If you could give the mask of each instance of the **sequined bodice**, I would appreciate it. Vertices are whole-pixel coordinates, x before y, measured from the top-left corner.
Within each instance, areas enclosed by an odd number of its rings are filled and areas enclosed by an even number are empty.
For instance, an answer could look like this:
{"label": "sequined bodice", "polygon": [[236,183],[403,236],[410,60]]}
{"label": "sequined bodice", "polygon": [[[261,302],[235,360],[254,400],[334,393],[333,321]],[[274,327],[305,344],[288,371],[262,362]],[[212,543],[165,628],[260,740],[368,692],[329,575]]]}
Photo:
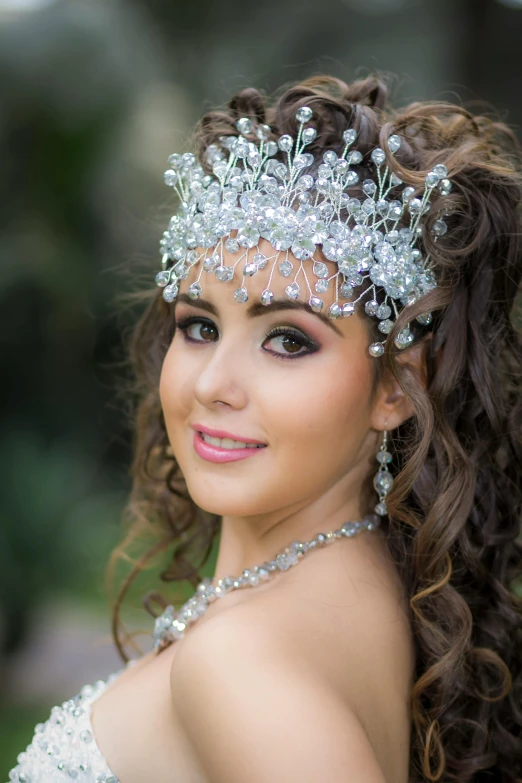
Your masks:
{"label": "sequined bodice", "polygon": [[113,774],[98,747],[91,723],[91,706],[111,682],[119,676],[126,668],[135,664],[137,660],[130,660],[128,664],[107,678],[84,686],[78,695],[51,709],[50,717],[43,723],[38,723],[35,728],[33,739],[26,749],[17,756],[18,765],[9,773],[9,783],[56,783],[74,780],[78,783],[119,783],[118,778]]}

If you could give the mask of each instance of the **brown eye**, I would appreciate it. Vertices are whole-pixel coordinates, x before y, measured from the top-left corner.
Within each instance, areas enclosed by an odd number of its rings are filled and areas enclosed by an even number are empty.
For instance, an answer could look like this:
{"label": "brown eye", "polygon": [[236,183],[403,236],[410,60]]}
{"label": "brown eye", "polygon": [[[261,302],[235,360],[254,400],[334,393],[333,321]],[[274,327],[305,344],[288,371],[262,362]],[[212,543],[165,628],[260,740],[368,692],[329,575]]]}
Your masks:
{"label": "brown eye", "polygon": [[292,353],[297,352],[303,347],[301,343],[293,337],[286,336],[282,338],[281,344],[285,349],[288,353]]}
{"label": "brown eye", "polygon": [[190,335],[197,339],[198,339],[197,327],[201,326],[199,333],[199,336],[205,340],[213,340],[217,339],[217,329],[212,325],[204,323],[200,324],[196,324],[198,323],[192,325],[196,327],[196,331],[194,335]]}
{"label": "brown eye", "polygon": [[186,339],[192,342],[209,342],[218,340],[218,331],[216,327],[212,322],[193,317],[180,320],[175,327],[180,330]]}
{"label": "brown eye", "polygon": [[278,358],[285,358],[304,356],[314,352],[318,349],[318,345],[305,335],[297,332],[286,327],[276,327],[268,336],[265,342],[270,353]]}

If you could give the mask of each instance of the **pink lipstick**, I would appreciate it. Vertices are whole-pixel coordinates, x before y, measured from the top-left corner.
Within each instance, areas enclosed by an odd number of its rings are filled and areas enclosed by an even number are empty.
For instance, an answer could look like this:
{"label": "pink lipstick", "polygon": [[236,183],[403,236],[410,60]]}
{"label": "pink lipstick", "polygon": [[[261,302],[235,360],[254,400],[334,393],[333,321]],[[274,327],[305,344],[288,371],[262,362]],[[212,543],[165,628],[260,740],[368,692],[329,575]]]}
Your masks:
{"label": "pink lipstick", "polygon": [[[229,433],[221,430],[210,430],[209,428],[197,424],[192,426],[195,431],[193,439],[194,448],[197,454],[204,459],[216,463],[221,463],[235,461],[250,457],[262,451],[266,445],[258,441]],[[228,449],[213,445],[205,442],[201,436],[201,432],[217,438],[226,438],[247,443],[260,444],[258,448],[249,447],[251,448]]]}

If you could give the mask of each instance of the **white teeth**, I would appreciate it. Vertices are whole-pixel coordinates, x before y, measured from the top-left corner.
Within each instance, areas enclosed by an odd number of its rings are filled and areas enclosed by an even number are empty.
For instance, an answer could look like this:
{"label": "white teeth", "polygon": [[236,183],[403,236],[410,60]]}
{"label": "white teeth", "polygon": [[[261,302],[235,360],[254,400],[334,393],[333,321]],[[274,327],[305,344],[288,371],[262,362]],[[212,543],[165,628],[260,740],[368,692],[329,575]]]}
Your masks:
{"label": "white teeth", "polygon": [[211,445],[227,449],[256,448],[261,448],[263,444],[248,444],[244,442],[238,441],[228,438],[224,438],[222,439],[210,436],[204,433],[200,433],[202,439]]}

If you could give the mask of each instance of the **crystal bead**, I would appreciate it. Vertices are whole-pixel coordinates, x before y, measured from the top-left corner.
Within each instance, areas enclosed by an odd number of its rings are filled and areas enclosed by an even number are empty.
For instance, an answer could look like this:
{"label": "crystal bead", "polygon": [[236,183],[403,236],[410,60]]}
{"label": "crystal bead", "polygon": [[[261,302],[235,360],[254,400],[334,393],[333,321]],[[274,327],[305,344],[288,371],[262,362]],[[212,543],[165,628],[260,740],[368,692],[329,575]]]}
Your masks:
{"label": "crystal bead", "polygon": [[317,135],[317,131],[314,127],[309,127],[304,130],[302,136],[303,141],[305,145],[312,143],[315,139]]}
{"label": "crystal bead", "polygon": [[401,140],[398,135],[394,134],[394,135],[389,136],[387,141],[388,143],[388,148],[392,154],[393,153],[397,152],[401,145]]}
{"label": "crystal bead", "polygon": [[262,159],[261,155],[256,151],[250,151],[247,157],[247,162],[251,167],[255,168],[261,165]]}
{"label": "crystal bead", "polygon": [[356,139],[357,137],[357,132],[355,129],[351,128],[346,130],[343,133],[343,138],[344,142],[348,145],[352,144]]}
{"label": "crystal bead", "polygon": [[221,281],[228,282],[233,278],[234,272],[233,268],[225,265],[220,265],[222,266],[218,266],[215,272],[216,278]]}
{"label": "crystal bead", "polygon": [[383,516],[387,515],[387,507],[385,502],[381,502],[377,503],[374,509],[376,514]]}
{"label": "crystal bead", "polygon": [[244,117],[237,120],[236,125],[237,130],[241,133],[245,135],[252,133],[254,128],[252,121],[248,118]]}
{"label": "crystal bead", "polygon": [[337,163],[338,157],[334,150],[328,150],[323,153],[323,159],[326,164],[330,166],[334,166]]}
{"label": "crystal bead", "polygon": [[172,284],[166,286],[163,290],[163,297],[166,302],[170,302],[174,301],[177,297],[179,291],[179,287],[174,283],[170,283]]}
{"label": "crystal bead", "polygon": [[178,153],[172,153],[168,158],[168,163],[171,167],[175,168],[180,167],[181,163],[181,155]]}
{"label": "crystal bead", "polygon": [[363,156],[361,152],[357,150],[354,150],[346,156],[346,160],[348,161],[350,165],[356,165],[362,162],[363,158]]}
{"label": "crystal bead", "polygon": [[243,303],[247,301],[248,299],[248,293],[246,288],[244,287],[240,287],[234,291],[234,299],[239,303]]}
{"label": "crystal bead", "polygon": [[285,277],[289,277],[292,273],[293,269],[293,264],[288,260],[283,260],[279,265],[279,270],[281,275]]}
{"label": "crystal bead", "polygon": [[312,176],[308,175],[303,175],[297,180],[296,185],[296,190],[308,190],[312,188],[314,184],[314,180]]}
{"label": "crystal bead", "polygon": [[264,150],[265,154],[270,157],[272,157],[277,154],[278,150],[278,146],[276,142],[274,141],[268,141],[265,145]]}
{"label": "crystal bead", "polygon": [[269,137],[271,133],[271,127],[265,124],[260,124],[255,129],[255,136],[262,141],[266,141]]}
{"label": "crystal bead", "polygon": [[282,180],[288,179],[289,172],[287,167],[282,163],[276,163],[274,170],[274,175]]}
{"label": "crystal bead", "polygon": [[362,185],[362,188],[365,194],[369,196],[373,195],[377,189],[377,185],[374,181],[370,179],[365,179]]}
{"label": "crystal bead", "polygon": [[304,123],[308,122],[311,118],[313,114],[312,109],[306,106],[303,106],[298,109],[296,113],[296,118],[299,123]]}
{"label": "crystal bead", "polygon": [[391,488],[393,484],[393,478],[391,474],[387,469],[385,470],[379,470],[375,475],[373,480],[373,484],[375,489],[379,495],[386,495]]}
{"label": "crystal bead", "polygon": [[202,288],[200,284],[196,282],[193,282],[188,288],[188,294],[190,298],[194,300],[199,298],[200,297],[202,292]]}
{"label": "crystal bead", "polygon": [[280,137],[278,141],[278,145],[279,149],[285,152],[290,152],[293,146],[293,138],[287,134]]}
{"label": "crystal bead", "polygon": [[213,272],[221,262],[220,257],[216,254],[206,258],[203,263],[203,270],[209,272]]}
{"label": "crystal bead", "polygon": [[302,237],[294,242],[291,248],[293,255],[300,260],[304,260],[312,257],[312,256],[315,251],[316,247],[315,243],[312,238],[306,237]]}
{"label": "crystal bead", "polygon": [[439,185],[439,189],[440,193],[444,196],[448,195],[451,191],[452,187],[452,182],[448,179],[444,178],[440,181]]}
{"label": "crystal bead", "polygon": [[399,333],[395,339],[394,342],[397,348],[403,349],[413,342],[415,336],[410,332],[409,328],[406,328],[399,332]]}
{"label": "crystal bead", "polygon": [[309,299],[309,305],[313,311],[318,312],[322,311],[324,304],[323,300],[320,298],[315,296],[311,296]]}
{"label": "crystal bead", "polygon": [[236,239],[232,238],[230,238],[225,241],[225,248],[228,252],[233,253],[233,254],[238,252],[240,248],[240,246]]}
{"label": "crystal bead", "polygon": [[342,310],[341,306],[337,303],[332,303],[328,309],[328,313],[329,317],[334,319],[338,318],[342,316]]}
{"label": "crystal bead", "polygon": [[408,208],[411,214],[418,214],[420,211],[422,207],[422,201],[418,198],[412,198],[408,203]]}
{"label": "crystal bead", "polygon": [[373,215],[376,210],[376,202],[372,199],[368,198],[363,201],[361,207],[362,211],[367,215]]}
{"label": "crystal bead", "polygon": [[170,271],[161,271],[156,275],[155,280],[157,286],[162,287],[166,286],[170,279]]}
{"label": "crystal bead", "polygon": [[375,316],[379,307],[379,303],[375,300],[370,300],[365,303],[365,311],[368,315],[373,316]]}
{"label": "crystal bead", "polygon": [[189,268],[184,265],[183,262],[178,262],[173,268],[173,272],[178,280],[182,280],[187,278],[189,273]]}
{"label": "crystal bead", "polygon": [[189,152],[187,152],[182,154],[181,159],[182,163],[185,168],[192,168],[196,163],[196,158],[194,154]]}
{"label": "crystal bead", "polygon": [[417,321],[422,324],[425,325],[429,325],[432,321],[432,314],[430,313],[424,313],[426,314],[421,314],[417,317]]}
{"label": "crystal bead", "polygon": [[313,272],[315,276],[319,278],[323,278],[323,279],[328,277],[329,273],[327,265],[323,262],[318,261],[314,261],[313,266]]}
{"label": "crystal bead", "polygon": [[355,311],[355,305],[353,302],[349,302],[342,305],[342,317],[348,317],[353,315]]}
{"label": "crystal bead", "polygon": [[259,243],[260,235],[256,228],[247,225],[242,227],[238,231],[237,236],[237,240],[240,246],[245,248],[250,249],[254,247]]}
{"label": "crystal bead", "polygon": [[384,351],[384,347],[382,343],[378,342],[374,343],[369,346],[369,352],[372,357],[379,357],[383,355]]}
{"label": "crystal bead", "polygon": [[437,236],[442,236],[447,233],[448,227],[445,221],[441,219],[435,221],[432,227],[432,231],[433,235]]}
{"label": "crystal bead", "polygon": [[428,188],[432,188],[436,187],[439,183],[440,179],[438,175],[436,173],[432,171],[433,172],[429,172],[425,179],[425,183]]}
{"label": "crystal bead", "polygon": [[255,274],[258,270],[258,266],[254,263],[250,263],[246,264],[243,270],[243,274],[247,276],[251,276]]}
{"label": "crystal bead", "polygon": [[330,179],[333,174],[333,169],[329,166],[325,164],[318,165],[317,173],[319,178]]}
{"label": "crystal bead", "polygon": [[315,284],[315,291],[318,293],[325,293],[329,288],[329,280],[323,279],[319,279]]}
{"label": "crystal bead", "polygon": [[391,308],[387,305],[385,304],[381,304],[377,309],[376,314],[379,319],[386,319],[390,316],[391,312]]}
{"label": "crystal bead", "polygon": [[384,217],[388,214],[389,210],[389,202],[385,199],[379,199],[376,203],[376,209],[377,213]]}
{"label": "crystal bead", "polygon": [[443,164],[438,164],[433,167],[433,171],[439,178],[443,178],[447,177],[448,172],[447,167]]}
{"label": "crystal bead", "polygon": [[378,327],[378,328],[382,333],[387,334],[390,332],[393,326],[393,322],[391,320],[387,319],[379,322]]}
{"label": "crystal bead", "polygon": [[164,181],[166,185],[171,186],[176,185],[179,179],[178,175],[175,171],[171,170],[166,170],[164,174]]}
{"label": "crystal bead", "polygon": [[299,285],[295,282],[294,282],[285,288],[285,292],[289,298],[296,300],[298,297],[300,290]]}
{"label": "crystal bead", "polygon": [[384,151],[378,147],[372,151],[370,156],[375,165],[380,166],[385,162],[386,158]]}
{"label": "crystal bead", "polygon": [[385,450],[384,451],[380,451],[378,452],[376,457],[378,461],[382,464],[390,463],[392,461],[392,457],[391,453]]}
{"label": "crystal bead", "polygon": [[234,154],[239,158],[246,158],[249,152],[249,145],[246,139],[239,137],[234,148]]}
{"label": "crystal bead", "polygon": [[400,201],[394,200],[389,203],[388,219],[393,220],[398,220],[403,214],[404,208]]}
{"label": "crystal bead", "polygon": [[253,261],[256,265],[258,269],[262,269],[266,267],[268,259],[267,258],[264,254],[260,253],[256,253],[253,258]]}

